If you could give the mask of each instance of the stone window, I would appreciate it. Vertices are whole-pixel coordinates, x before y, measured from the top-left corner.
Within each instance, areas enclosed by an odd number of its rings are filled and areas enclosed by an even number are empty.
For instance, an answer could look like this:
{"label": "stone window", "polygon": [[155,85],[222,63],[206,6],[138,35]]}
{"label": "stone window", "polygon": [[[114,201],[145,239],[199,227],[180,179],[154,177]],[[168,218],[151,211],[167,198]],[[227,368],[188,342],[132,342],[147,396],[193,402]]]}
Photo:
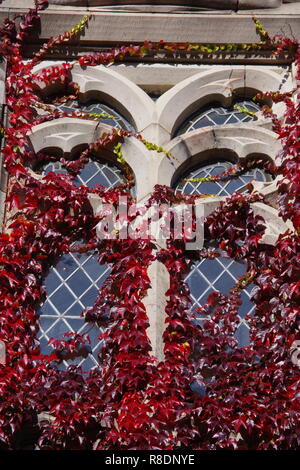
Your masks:
{"label": "stone window", "polygon": [[[242,263],[226,257],[221,256],[214,259],[203,259],[194,263],[185,278],[185,281],[189,286],[192,303],[192,309],[196,314],[197,321],[203,324],[206,320],[197,313],[197,309],[206,303],[209,294],[215,291],[219,291],[223,294],[229,294],[229,291],[237,281],[238,277],[246,273],[246,263]],[[194,182],[185,180],[196,178],[204,178],[220,174],[233,167],[233,162],[216,160],[214,163],[206,164],[205,163],[184,174],[175,186],[177,191],[183,192],[189,194],[212,194],[218,196],[228,197],[235,192],[245,190],[248,183],[253,180],[265,182],[272,181],[272,176],[260,168],[255,168],[235,178],[227,180],[215,182]],[[246,315],[250,315],[254,312],[255,306],[250,300],[250,295],[253,285],[249,285],[241,294],[242,303],[239,309],[238,316],[238,326],[234,335],[238,342],[239,347],[243,347],[249,345],[249,324],[248,326]]]}
{"label": "stone window", "polygon": [[[236,191],[244,191],[250,181],[254,181],[268,198],[276,191],[276,181],[259,166],[227,181],[192,183],[184,180],[191,178],[209,177],[230,169],[235,162],[258,156],[267,158],[275,164],[275,157],[281,148],[275,135],[262,118],[259,105],[249,99],[258,92],[272,88],[277,91],[282,80],[282,70],[256,67],[208,67],[202,71],[191,67],[191,75],[183,79],[179,68],[170,66],[164,76],[172,81],[154,102],[134,79],[154,84],[157,77],[152,68],[143,66],[128,79],[126,66],[92,67],[85,70],[76,65],[72,72],[72,79],[80,85],[80,101],[56,105],[61,111],[69,113],[79,109],[84,112],[106,114],[99,121],[66,117],[55,119],[36,126],[29,137],[35,151],[48,153],[69,159],[75,159],[79,151],[113,128],[134,129],[148,141],[158,144],[174,156],[170,159],[166,154],[148,150],[136,136],[125,139],[121,147],[122,153],[134,177],[137,203],[146,201],[156,185],[166,185],[188,194],[211,194],[218,197],[203,198],[205,216],[218,207],[220,202]],[[98,336],[101,330],[85,322],[80,313],[87,307],[92,306],[96,298],[96,292],[109,274],[109,267],[98,264],[96,253],[78,254],[65,254],[49,271],[45,278],[47,298],[40,310],[42,352],[47,350],[47,341],[51,336],[61,339],[64,333],[75,331],[88,332],[91,337],[92,356],[74,360],[86,370],[97,364],[97,353],[101,345]],[[217,290],[227,294],[239,276],[246,272],[246,265],[221,255],[218,259],[195,262],[185,279],[190,288],[193,311],[203,304],[210,292]],[[170,281],[169,274],[165,266],[156,259],[147,270],[152,285],[143,300],[149,319],[148,333],[154,354],[159,360],[163,360],[163,335],[165,327],[167,297]],[[98,184],[111,188],[124,181],[122,169],[114,157],[106,152],[94,155],[75,180],[76,185],[84,184],[91,188]],[[263,203],[252,204],[255,214],[262,214],[266,221],[267,229],[263,243],[274,243],[279,235],[286,230],[286,226],[278,217],[276,209]],[[249,299],[251,285],[242,294],[242,303],[238,315],[238,327],[235,335],[241,348],[249,343],[249,328],[245,316],[254,312],[254,306]],[[51,161],[41,169],[44,173],[65,171],[59,162]],[[101,198],[94,197],[91,203],[96,214],[101,204]],[[255,112],[257,116],[235,109],[234,104]]]}
{"label": "stone window", "polygon": [[[110,272],[110,267],[106,265],[99,265],[97,252],[88,252],[86,253],[64,253],[56,264],[50,268],[44,279],[44,283],[46,290],[46,300],[38,310],[40,328],[38,336],[40,342],[42,354],[47,354],[53,351],[52,347],[48,345],[49,338],[69,339],[63,335],[74,332],[81,334],[87,333],[90,338],[90,353],[84,357],[64,360],[59,367],[65,369],[68,365],[80,365],[85,372],[98,364],[97,355],[101,346],[99,335],[102,331],[97,325],[85,322],[82,313],[85,308],[92,306],[95,302],[100,288]],[[85,185],[90,188],[101,185],[108,189],[112,188],[124,182],[125,178],[121,168],[104,158],[100,154],[86,164],[74,181],[75,186]],[[101,123],[120,129],[134,130],[125,118],[113,108],[95,101],[84,104],[74,102],[55,106],[62,112],[71,113],[78,109],[84,112],[102,114]],[[67,174],[67,170],[63,166],[60,161],[51,161],[45,165],[40,170],[43,176],[51,172]],[[72,157],[76,160],[77,150]],[[52,152],[54,159],[56,154]]]}

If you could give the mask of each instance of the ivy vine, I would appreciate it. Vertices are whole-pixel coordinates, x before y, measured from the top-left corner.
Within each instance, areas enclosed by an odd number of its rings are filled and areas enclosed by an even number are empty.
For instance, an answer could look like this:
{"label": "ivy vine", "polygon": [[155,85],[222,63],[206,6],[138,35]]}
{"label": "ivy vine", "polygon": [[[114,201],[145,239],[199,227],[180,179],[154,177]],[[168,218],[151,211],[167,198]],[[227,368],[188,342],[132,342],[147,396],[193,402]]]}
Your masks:
{"label": "ivy vine", "polygon": [[[0,51],[7,61],[6,101],[9,111],[9,126],[0,123],[5,142],[2,153],[10,181],[7,203],[9,214],[6,231],[0,236],[0,340],[6,344],[6,365],[0,365],[0,449],[24,449],[25,433],[31,448],[58,450],[149,449],[296,449],[300,443],[296,425],[299,418],[299,368],[291,359],[291,346],[299,339],[300,175],[299,139],[300,126],[299,90],[284,94],[279,92],[264,95],[286,105],[285,117],[280,119],[265,107],[265,115],[272,118],[274,130],[282,144],[277,172],[282,177],[278,184],[279,216],[293,223],[294,229],[280,236],[274,248],[260,243],[265,230],[264,219],[253,214],[251,203],[264,200],[258,192],[245,195],[235,193],[206,218],[205,233],[228,257],[247,262],[247,272],[226,295],[216,292],[209,296],[200,313],[208,318],[201,327],[194,321],[189,290],[183,277],[195,259],[219,257],[219,250],[207,249],[187,253],[183,240],[169,240],[167,249],[156,251],[151,240],[98,240],[94,229],[99,219],[94,214],[88,197],[95,193],[102,201],[117,205],[119,195],[126,195],[134,202],[128,191],[134,180],[128,171],[128,183],[112,189],[76,187],[73,179],[93,155],[105,148],[114,152],[119,162],[124,163],[120,145],[123,140],[134,136],[130,131],[114,130],[92,143],[75,161],[62,160],[68,175],[50,173],[37,180],[30,169],[32,162],[47,162],[53,157],[33,152],[29,145],[28,135],[35,125],[64,116],[37,93],[36,82],[42,82],[45,86],[60,82],[68,92],[60,101],[78,98],[79,86],[71,81],[70,72],[75,63],[84,66],[104,65],[133,56],[140,58],[165,50],[171,53],[185,50],[197,53],[257,49],[272,47],[275,55],[287,50],[293,54],[298,81],[300,77],[300,43],[285,37],[270,38],[258,19],[254,19],[261,41],[256,44],[211,45],[151,43],[123,46],[109,51],[84,55],[74,62],[49,67],[36,74],[33,69],[55,45],[63,44],[87,27],[87,17],[69,31],[50,41],[28,61],[23,61],[23,45],[39,22],[39,12],[47,8],[47,2],[35,0],[35,6],[22,16],[21,22],[6,18],[0,32],[1,42]],[[37,307],[46,298],[43,283],[44,272],[64,253],[76,250],[86,251],[98,249],[100,263],[110,263],[111,273],[101,288],[96,303],[83,312],[85,321],[105,326],[104,345],[99,354],[99,366],[85,376],[76,366],[70,366],[65,372],[57,367],[63,358],[87,353],[88,338],[77,334],[51,340],[54,349],[51,355],[41,355],[37,338],[38,326]],[[147,334],[148,320],[143,300],[151,284],[146,270],[155,258],[164,263],[170,274],[171,285],[167,293],[167,326],[164,334],[165,360],[158,363],[152,354]],[[257,308],[249,320],[252,341],[248,347],[240,348],[234,338],[241,292],[252,282],[256,284],[251,296]],[[196,197],[175,193],[170,187],[157,186],[147,203],[163,203],[194,202]],[[233,177],[246,169],[240,164],[214,179]],[[164,152],[163,148],[137,137],[151,150]],[[85,119],[99,119],[76,112],[68,115]],[[192,383],[197,383],[202,392],[193,391]],[[44,114],[36,114],[36,108],[44,109]],[[77,240],[84,241],[78,246],[72,243]]]}

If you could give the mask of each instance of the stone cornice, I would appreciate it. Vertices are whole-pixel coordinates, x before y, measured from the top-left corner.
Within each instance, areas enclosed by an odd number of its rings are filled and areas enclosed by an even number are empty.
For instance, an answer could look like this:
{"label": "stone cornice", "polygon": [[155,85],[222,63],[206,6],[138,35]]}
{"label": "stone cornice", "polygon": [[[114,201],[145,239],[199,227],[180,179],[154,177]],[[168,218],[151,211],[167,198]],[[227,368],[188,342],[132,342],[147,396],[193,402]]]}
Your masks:
{"label": "stone cornice", "polygon": [[225,10],[231,9],[236,11],[241,10],[257,8],[278,8],[284,3],[296,3],[291,0],[264,0],[263,6],[261,0],[172,0],[174,1],[166,0],[149,0],[145,2],[138,0],[120,0],[116,1],[100,0],[49,0],[50,4],[70,6],[88,7],[104,5],[109,5],[113,6],[120,5],[138,5],[143,6],[152,5],[156,6],[165,5],[183,5],[193,7],[208,8],[212,10],[214,9]]}
{"label": "stone cornice", "polygon": [[[33,37],[28,43],[26,54],[29,58],[50,36],[56,36],[71,28],[81,20],[84,14],[88,12],[92,13],[92,17],[86,30],[79,41],[73,41],[63,52],[58,49],[48,58],[74,58],[81,54],[96,51],[105,48],[127,43],[140,43],[146,40],[154,41],[204,43],[218,44],[227,43],[250,43],[257,42],[257,37],[252,19],[253,13],[257,14],[271,35],[282,33],[300,38],[300,3],[284,4],[279,8],[272,10],[246,11],[241,12],[225,11],[201,11],[169,13],[153,13],[145,11],[125,12],[116,10],[112,11],[103,10],[99,7],[89,8],[52,5],[45,11],[41,12],[41,33],[39,41]],[[178,61],[186,61],[208,63],[225,63],[229,60],[233,63],[289,63],[289,58],[282,58],[281,62],[271,56],[270,51],[262,51],[251,54],[240,51],[234,54],[200,58],[192,55],[185,58],[183,53]],[[11,2],[5,0],[0,7],[0,21],[7,17],[11,17],[26,11],[28,6],[32,6],[32,0],[15,0]],[[158,61],[168,61],[168,57],[161,57]],[[13,4],[14,8],[7,8],[8,4]]]}

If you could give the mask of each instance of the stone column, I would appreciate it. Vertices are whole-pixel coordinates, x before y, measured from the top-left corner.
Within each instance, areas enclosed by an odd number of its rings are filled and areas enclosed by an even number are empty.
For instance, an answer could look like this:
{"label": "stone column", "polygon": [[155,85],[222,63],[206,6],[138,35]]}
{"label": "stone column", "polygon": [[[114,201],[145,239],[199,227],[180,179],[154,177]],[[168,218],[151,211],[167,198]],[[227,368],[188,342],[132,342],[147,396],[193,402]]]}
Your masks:
{"label": "stone column", "polygon": [[157,357],[158,361],[164,361],[164,353],[163,351],[164,347],[163,336],[166,326],[165,320],[167,315],[165,310],[168,300],[165,294],[169,287],[170,283],[169,278],[169,274],[165,266],[159,261],[155,260],[150,266],[148,270],[148,275],[151,282],[151,288],[148,290],[147,295],[143,300],[149,320],[150,325],[147,331],[148,336],[150,340],[152,348],[152,353]]}
{"label": "stone column", "polygon": [[[7,175],[3,167],[2,157],[1,159],[0,164],[0,229],[2,229],[3,220],[4,216],[4,205],[6,196],[7,182]],[[2,60],[0,63],[0,101],[1,119],[3,118],[3,114],[5,99],[5,89],[6,67],[6,61]],[[2,148],[2,136],[0,136],[0,142]]]}

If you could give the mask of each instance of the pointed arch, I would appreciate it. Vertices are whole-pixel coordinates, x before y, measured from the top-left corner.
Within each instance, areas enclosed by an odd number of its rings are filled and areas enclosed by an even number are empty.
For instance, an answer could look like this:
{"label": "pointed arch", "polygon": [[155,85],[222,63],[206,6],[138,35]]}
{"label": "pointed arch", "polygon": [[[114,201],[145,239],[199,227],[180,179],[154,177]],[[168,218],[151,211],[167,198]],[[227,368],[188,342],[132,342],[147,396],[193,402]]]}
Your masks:
{"label": "pointed arch", "polygon": [[[260,154],[270,159],[276,164],[275,158],[280,149],[280,145],[273,132],[260,127],[247,125],[228,125],[226,126],[216,126],[213,128],[206,128],[200,129],[187,133],[175,138],[166,145],[166,150],[170,152],[175,158],[171,159],[164,155],[161,160],[158,172],[159,179],[158,184],[172,186],[180,174],[193,167],[204,162],[214,161],[214,152],[218,151],[224,161],[230,153],[230,160],[236,162],[247,157],[252,154]],[[277,186],[273,182],[274,192]]]}
{"label": "pointed arch", "polygon": [[213,67],[213,70],[199,73],[180,82],[161,96],[156,102],[157,118],[157,122],[173,136],[177,129],[183,122],[188,117],[200,108],[215,100],[225,107],[231,105],[235,95],[253,97],[257,92],[276,91],[279,89],[282,80],[282,76],[278,73],[268,69],[264,70],[258,67],[251,67],[238,66],[234,67]]}
{"label": "pointed arch", "polygon": [[[139,132],[151,124],[154,111],[154,104],[151,98],[139,87],[131,81],[117,72],[103,66],[88,66],[83,68],[79,65],[75,65],[71,71],[72,81],[76,82],[80,87],[79,99],[84,103],[92,99],[98,99],[108,104],[113,107],[122,114],[134,125],[135,129]],[[35,73],[43,72],[41,71],[53,65],[58,66],[57,62],[48,62],[48,66],[39,66],[34,69]],[[40,83],[40,89],[47,94],[47,87],[43,87],[42,83]]]}

